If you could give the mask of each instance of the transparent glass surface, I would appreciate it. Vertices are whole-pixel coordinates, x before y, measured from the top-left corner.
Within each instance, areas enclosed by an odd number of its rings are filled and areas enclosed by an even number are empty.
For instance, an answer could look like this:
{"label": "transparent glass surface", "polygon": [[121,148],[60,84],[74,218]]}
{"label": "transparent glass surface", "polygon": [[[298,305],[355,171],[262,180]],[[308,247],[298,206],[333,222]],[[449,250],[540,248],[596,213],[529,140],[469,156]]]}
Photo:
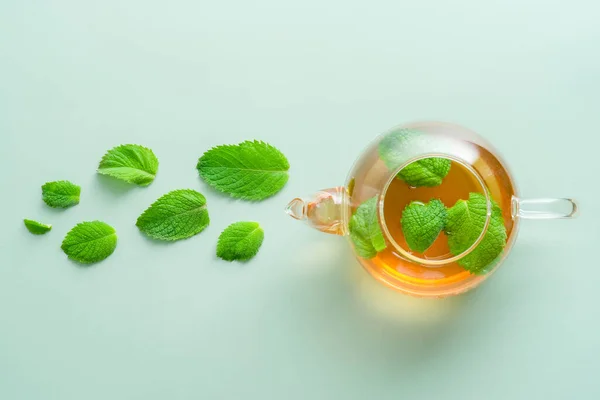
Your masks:
{"label": "transparent glass surface", "polygon": [[[381,135],[369,145],[354,165],[348,176],[346,187],[353,186],[353,190],[348,195],[345,217],[348,222],[359,206],[372,197],[377,196],[379,222],[387,244],[385,249],[372,258],[358,258],[367,271],[380,281],[394,288],[414,295],[431,296],[443,296],[461,293],[475,286],[492,274],[510,248],[516,235],[518,220],[511,215],[511,202],[516,193],[515,186],[506,168],[489,144],[476,134],[460,126],[438,123],[416,123],[395,128]],[[466,200],[473,191],[496,201],[502,211],[508,239],[502,255],[491,270],[484,274],[472,274],[457,263],[461,255],[453,256],[444,245],[446,239],[443,234],[439,236],[431,251],[420,254],[411,251],[406,244],[400,225],[401,213],[410,201],[439,198],[448,208],[461,199]],[[402,167],[416,160],[429,157],[443,157],[452,160],[452,166],[442,186],[449,186],[450,190],[425,187],[413,188],[395,177]],[[392,154],[393,160],[383,155],[384,150]],[[484,228],[479,235],[486,233]]]}

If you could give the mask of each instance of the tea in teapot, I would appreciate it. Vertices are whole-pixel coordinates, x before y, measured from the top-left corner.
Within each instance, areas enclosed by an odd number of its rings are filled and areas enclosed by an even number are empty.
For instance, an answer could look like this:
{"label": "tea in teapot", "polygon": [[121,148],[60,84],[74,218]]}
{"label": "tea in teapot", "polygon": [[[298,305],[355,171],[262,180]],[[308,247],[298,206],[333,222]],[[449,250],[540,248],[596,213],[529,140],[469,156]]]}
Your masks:
{"label": "tea in teapot", "polygon": [[437,297],[460,294],[478,285],[495,271],[509,252],[515,240],[520,219],[544,219],[573,217],[578,209],[572,199],[520,199],[511,175],[493,147],[477,134],[457,125],[433,122],[423,122],[397,127],[377,137],[360,156],[352,168],[344,186],[319,191],[310,199],[294,198],[286,208],[287,214],[324,232],[347,236],[359,261],[368,272],[383,283],[408,294]]}

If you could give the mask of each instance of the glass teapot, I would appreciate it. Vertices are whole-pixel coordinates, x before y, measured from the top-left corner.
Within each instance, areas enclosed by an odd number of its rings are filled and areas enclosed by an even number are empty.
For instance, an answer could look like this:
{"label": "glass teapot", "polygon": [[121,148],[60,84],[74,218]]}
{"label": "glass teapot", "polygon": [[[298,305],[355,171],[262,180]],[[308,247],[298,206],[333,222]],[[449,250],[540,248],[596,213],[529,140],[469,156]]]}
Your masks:
{"label": "glass teapot", "polygon": [[560,198],[520,199],[511,175],[493,147],[477,134],[461,126],[436,122],[420,122],[396,127],[378,137],[367,147],[354,164],[344,186],[319,191],[309,198],[295,198],[286,206],[286,212],[295,219],[304,221],[318,230],[347,237],[359,261],[372,276],[391,287],[407,294],[429,297],[440,297],[459,294],[475,287],[492,274],[506,257],[516,238],[520,219],[549,219],[574,217],[578,208],[572,199]]}

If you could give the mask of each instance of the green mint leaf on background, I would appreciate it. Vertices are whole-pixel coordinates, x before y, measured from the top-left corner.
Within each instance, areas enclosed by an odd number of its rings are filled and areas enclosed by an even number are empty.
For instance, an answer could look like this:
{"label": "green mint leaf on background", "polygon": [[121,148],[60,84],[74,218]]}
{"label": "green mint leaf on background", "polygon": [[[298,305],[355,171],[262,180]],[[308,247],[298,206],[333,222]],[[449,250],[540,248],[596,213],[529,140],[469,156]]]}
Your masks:
{"label": "green mint leaf on background", "polygon": [[416,187],[433,187],[441,185],[443,178],[445,178],[449,171],[451,166],[451,160],[443,158],[436,158],[432,157],[419,160],[409,164],[398,173],[397,177],[401,179],[411,186]]}
{"label": "green mint leaf on background", "polygon": [[[460,200],[448,210],[448,220],[444,229],[448,237],[448,243],[450,251],[455,256],[460,254],[466,250],[477,240],[483,229],[486,221],[487,209],[486,199],[484,195],[477,193],[470,193],[469,200]],[[507,235],[501,210],[497,203],[492,200],[492,212],[488,228],[482,240],[476,248],[469,254],[457,261],[465,269],[475,274],[482,274],[488,272],[506,245]]]}
{"label": "green mint leaf on background", "polygon": [[377,205],[378,195],[360,204],[349,223],[350,237],[354,244],[356,250],[360,257],[369,259],[374,257],[378,253],[386,248],[385,240],[380,228],[377,216]]}
{"label": "green mint leaf on background", "polygon": [[44,224],[37,221],[32,220],[28,219],[24,219],[24,224],[30,233],[37,235],[41,235],[46,233],[50,231],[52,227],[52,225],[48,224]]}
{"label": "green mint leaf on background", "polygon": [[148,186],[154,179],[158,169],[158,160],[151,150],[140,145],[128,144],[115,147],[105,154],[100,162],[98,169],[98,173],[116,178],[126,182],[142,186]]}
{"label": "green mint leaf on background", "polygon": [[407,205],[402,214],[401,222],[402,230],[409,248],[414,251],[422,253],[431,246],[445,226],[447,218],[447,213],[444,205],[439,199],[435,199],[425,204],[420,202],[414,201]]}
{"label": "green mint leaf on background", "polygon": [[42,187],[42,200],[49,206],[55,208],[67,208],[79,204],[81,190],[79,186],[67,181],[46,182]]}
{"label": "green mint leaf on background", "polygon": [[219,236],[217,247],[217,256],[225,260],[230,261],[238,260],[243,261],[253,258],[259,250],[262,244],[264,237],[264,232],[257,222],[237,222],[228,226]]}
{"label": "green mint leaf on background", "polygon": [[259,141],[246,141],[236,145],[224,145],[215,147],[205,152],[199,160],[197,166],[198,171],[203,180],[215,189],[228,194],[235,198],[254,201],[262,200],[275,194],[282,189],[288,179],[289,164],[285,156],[276,148],[266,143]]}
{"label": "green mint leaf on background", "polygon": [[83,264],[89,264],[102,261],[113,253],[116,247],[117,241],[116,231],[109,225],[100,221],[94,221],[90,222],[83,222],[78,224],[68,232],[63,241],[61,248],[70,259]]}
{"label": "green mint leaf on background", "polygon": [[157,200],[137,219],[136,226],[144,233],[150,237],[155,239],[167,241],[172,241],[189,238],[199,233],[207,227],[210,221],[205,198],[202,194],[196,191],[188,189],[183,189],[170,192],[161,197]]}

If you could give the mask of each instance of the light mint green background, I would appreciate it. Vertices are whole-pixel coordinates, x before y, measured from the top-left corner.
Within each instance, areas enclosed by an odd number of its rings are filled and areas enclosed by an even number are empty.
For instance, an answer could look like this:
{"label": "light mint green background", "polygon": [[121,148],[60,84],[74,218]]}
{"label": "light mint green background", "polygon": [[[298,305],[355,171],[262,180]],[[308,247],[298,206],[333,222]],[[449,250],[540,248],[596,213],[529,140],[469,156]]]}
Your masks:
{"label": "light mint green background", "polygon": [[[0,6],[0,167],[2,227],[0,234],[0,398],[5,399],[513,399],[600,399],[599,277],[598,158],[600,71],[600,9],[595,1],[284,1],[280,0],[244,1],[62,1],[3,0]],[[581,202],[582,214],[576,221],[524,221],[516,247],[503,267],[481,288],[463,297],[441,300],[414,300],[382,287],[361,270],[342,238],[323,235],[286,217],[282,207],[293,197],[342,183],[351,164],[370,138],[398,123],[424,119],[457,122],[476,130],[493,142],[509,163],[524,196],[573,196]],[[290,181],[280,194],[256,205],[217,195],[200,181],[195,170],[196,159],[211,146],[254,138],[266,140],[283,150],[292,164]],[[196,188],[207,195],[212,223],[206,231],[189,240],[167,245],[148,241],[134,226],[135,219],[155,198],[175,188]],[[132,188],[94,174],[104,151],[121,143],[139,143],[153,148],[160,160],[159,176],[149,188]],[[103,263],[85,269],[69,262],[59,248],[64,235],[77,221],[101,219],[115,226],[120,238],[116,252]],[[217,236],[231,221],[259,220],[267,235],[259,255],[248,264],[224,263],[214,256]],[[65,211],[49,210],[40,199],[40,184],[64,178],[82,185],[81,205]],[[32,237],[21,224],[23,216],[54,224],[51,234]]]}

